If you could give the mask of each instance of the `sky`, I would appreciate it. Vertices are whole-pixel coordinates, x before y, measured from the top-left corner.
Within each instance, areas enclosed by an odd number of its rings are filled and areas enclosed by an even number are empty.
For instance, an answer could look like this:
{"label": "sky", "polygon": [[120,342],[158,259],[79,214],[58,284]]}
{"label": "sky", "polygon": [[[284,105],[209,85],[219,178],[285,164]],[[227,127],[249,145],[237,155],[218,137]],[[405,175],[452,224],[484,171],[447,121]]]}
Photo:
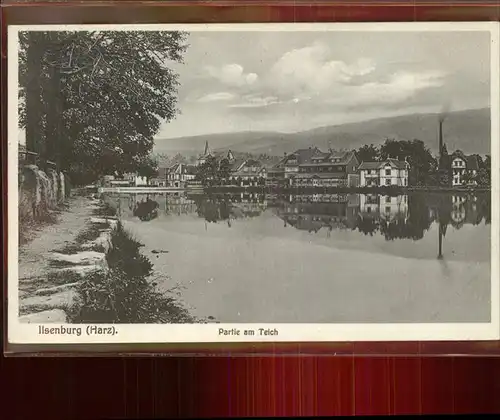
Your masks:
{"label": "sky", "polygon": [[313,32],[191,32],[188,37],[189,46],[182,65],[168,63],[180,74],[179,103],[180,115],[170,122],[163,124],[156,138],[169,138],[225,132],[250,131],[296,132],[322,126],[418,112],[437,112],[486,107],[490,105],[490,63],[489,32]]}

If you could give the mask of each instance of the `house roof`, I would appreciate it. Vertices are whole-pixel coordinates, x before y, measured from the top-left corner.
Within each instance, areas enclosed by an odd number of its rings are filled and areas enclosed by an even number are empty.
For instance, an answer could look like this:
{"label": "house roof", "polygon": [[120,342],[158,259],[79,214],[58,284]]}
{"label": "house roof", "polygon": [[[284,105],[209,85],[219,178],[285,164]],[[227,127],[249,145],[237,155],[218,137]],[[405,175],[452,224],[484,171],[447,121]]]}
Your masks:
{"label": "house roof", "polygon": [[253,159],[249,159],[245,161],[245,166],[254,167],[261,167],[263,166],[261,162],[257,160]]}
{"label": "house roof", "polygon": [[463,152],[461,150],[457,150],[450,155],[451,159],[459,158],[464,160],[466,165],[467,169],[472,170],[479,170],[479,162],[476,155],[467,155]]}
{"label": "house roof", "polygon": [[367,170],[378,169],[381,167],[381,163],[379,162],[374,162],[368,161],[370,162],[363,162],[359,165],[358,169],[361,170]]}
{"label": "house roof", "polygon": [[161,167],[159,168],[158,169],[158,178],[165,178],[169,170],[169,168]]}
{"label": "house roof", "polygon": [[180,164],[181,163],[176,163],[172,165],[168,168],[168,172],[175,172],[179,166]]}
{"label": "house roof", "polygon": [[454,158],[458,157],[463,159],[466,160],[467,156],[460,150],[456,150],[450,155]]}
{"label": "house roof", "polygon": [[334,151],[330,151],[329,156],[328,154],[328,159],[340,159],[340,164],[344,164],[348,163],[351,159],[355,157],[355,152],[353,151],[340,151],[342,152]]}
{"label": "house roof", "polygon": [[478,159],[476,155],[466,155],[460,150],[458,150],[451,154],[451,159],[459,158],[463,159],[466,163],[466,165],[467,169],[472,170],[478,170],[479,168],[479,164]]}
{"label": "house roof", "polygon": [[265,170],[265,168],[261,167],[259,167],[255,170],[241,171],[243,170],[233,172],[231,175],[234,176],[248,176],[257,175],[261,173],[261,172]]}
{"label": "house roof", "polygon": [[387,163],[391,164],[391,166],[393,166],[399,169],[406,169],[407,165],[408,165],[407,162],[401,161],[394,159],[390,158],[382,161],[372,162],[374,161],[368,162],[362,162],[358,168],[360,170],[365,170],[380,169],[387,165]]}
{"label": "house roof", "polygon": [[196,174],[196,167],[193,165],[186,164],[182,163],[177,163],[166,170],[169,172],[176,172],[182,164],[182,173],[185,174],[189,174],[193,175]]}
{"label": "house roof", "polygon": [[312,148],[300,149],[299,149],[294,152],[290,154],[286,157],[285,161],[287,161],[294,156],[297,160],[297,164],[311,163],[312,159],[313,156],[318,157],[326,157],[319,149],[315,147],[314,148],[310,147]]}
{"label": "house roof", "polygon": [[183,170],[184,168],[184,173],[190,175],[196,175],[196,173],[197,171],[195,166],[193,165],[184,165]]}
{"label": "house roof", "polygon": [[[356,154],[352,151],[335,151],[331,150],[327,152],[323,152],[316,147],[313,147],[305,149],[299,149],[284,158],[285,163],[290,157],[295,156],[297,160],[298,165],[325,164],[337,163],[338,164],[345,164],[351,160]],[[337,162],[331,162],[332,158],[338,160]]]}
{"label": "house roof", "polygon": [[234,160],[230,162],[230,170],[232,171],[236,171],[245,163],[245,159],[237,158],[239,159],[234,159]]}
{"label": "house roof", "polygon": [[468,169],[471,170],[477,170],[479,169],[479,165],[478,161],[477,156],[473,155],[468,155],[467,158],[466,164]]}

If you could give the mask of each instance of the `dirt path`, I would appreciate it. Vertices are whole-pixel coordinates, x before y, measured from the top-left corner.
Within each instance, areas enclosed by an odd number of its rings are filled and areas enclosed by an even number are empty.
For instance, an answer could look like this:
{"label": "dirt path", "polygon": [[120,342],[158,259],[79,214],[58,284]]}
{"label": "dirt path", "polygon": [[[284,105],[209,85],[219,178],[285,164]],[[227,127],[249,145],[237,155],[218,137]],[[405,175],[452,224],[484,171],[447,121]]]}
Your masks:
{"label": "dirt path", "polygon": [[21,322],[35,323],[52,322],[67,322],[68,312],[73,307],[78,294],[75,290],[87,271],[103,268],[105,263],[104,242],[97,253],[97,239],[104,239],[107,244],[111,223],[106,219],[92,217],[100,207],[101,201],[88,197],[77,196],[68,200],[66,209],[59,213],[54,224],[42,226],[30,233],[31,241],[20,246],[18,259],[19,277],[18,289],[19,293],[18,308]]}
{"label": "dirt path", "polygon": [[45,256],[51,252],[63,248],[66,244],[71,243],[79,232],[86,224],[95,208],[95,204],[87,197],[76,196],[68,201],[69,208],[58,215],[58,219],[55,224],[47,225],[38,230],[33,234],[34,238],[28,243],[20,246],[18,259],[19,263],[19,284],[21,288],[24,282],[45,274],[49,273],[49,259]]}

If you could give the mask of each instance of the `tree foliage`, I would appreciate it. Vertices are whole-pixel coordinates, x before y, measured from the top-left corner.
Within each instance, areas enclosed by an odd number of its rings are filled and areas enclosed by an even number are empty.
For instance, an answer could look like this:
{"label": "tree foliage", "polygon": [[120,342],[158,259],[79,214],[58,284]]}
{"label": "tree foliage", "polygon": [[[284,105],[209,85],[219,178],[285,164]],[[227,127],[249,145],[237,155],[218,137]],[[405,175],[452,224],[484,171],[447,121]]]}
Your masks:
{"label": "tree foliage", "polygon": [[195,178],[203,184],[203,185],[214,184],[218,178],[218,162],[216,158],[212,156],[208,156],[205,161],[197,167],[196,174]]}
{"label": "tree foliage", "polygon": [[231,166],[229,160],[225,158],[220,159],[220,160],[213,156],[208,156],[205,162],[197,167],[196,178],[197,180],[202,182],[203,185],[217,185],[224,181],[225,182],[227,181],[230,175],[231,171]]}
{"label": "tree foliage", "polygon": [[230,177],[231,171],[231,166],[229,160],[226,158],[224,158],[220,160],[218,169],[217,174],[219,180],[226,180]]}
{"label": "tree foliage", "polygon": [[407,160],[410,165],[409,182],[410,185],[426,185],[434,182],[434,175],[437,170],[437,162],[423,141],[416,139],[410,141],[386,139],[385,143],[380,148],[380,155],[381,159],[393,158],[400,160]]}
{"label": "tree foliage", "polygon": [[356,150],[356,155],[359,161],[362,162],[376,161],[379,157],[379,148],[375,146],[372,144],[368,145],[364,145]]}
{"label": "tree foliage", "polygon": [[479,161],[479,168],[476,179],[479,185],[482,186],[490,186],[491,184],[491,157],[490,155],[486,155],[484,159],[485,160],[481,159]]}
{"label": "tree foliage", "polygon": [[144,177],[148,180],[158,175],[158,161],[154,156],[150,155],[144,158],[138,162],[136,169],[137,175]]}
{"label": "tree foliage", "polygon": [[180,32],[126,31],[59,31],[55,32],[21,32],[20,38],[19,74],[20,88],[20,127],[26,129],[26,143],[28,148],[58,163],[62,169],[91,178],[106,173],[135,171],[139,165],[147,166],[154,138],[162,122],[172,120],[178,111],[177,102],[178,74],[171,69],[171,62],[182,63],[182,56],[186,48],[186,34]]}

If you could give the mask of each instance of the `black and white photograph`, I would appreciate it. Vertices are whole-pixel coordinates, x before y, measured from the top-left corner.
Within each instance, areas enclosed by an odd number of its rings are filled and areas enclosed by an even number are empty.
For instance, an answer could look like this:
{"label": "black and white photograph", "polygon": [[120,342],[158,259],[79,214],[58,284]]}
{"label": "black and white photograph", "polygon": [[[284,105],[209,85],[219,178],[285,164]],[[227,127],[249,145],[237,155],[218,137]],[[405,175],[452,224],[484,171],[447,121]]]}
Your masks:
{"label": "black and white photograph", "polygon": [[498,170],[499,126],[499,23],[464,23],[145,25],[17,26],[8,29],[9,248],[8,291],[9,339],[10,343],[301,341],[500,340],[498,249]]}

